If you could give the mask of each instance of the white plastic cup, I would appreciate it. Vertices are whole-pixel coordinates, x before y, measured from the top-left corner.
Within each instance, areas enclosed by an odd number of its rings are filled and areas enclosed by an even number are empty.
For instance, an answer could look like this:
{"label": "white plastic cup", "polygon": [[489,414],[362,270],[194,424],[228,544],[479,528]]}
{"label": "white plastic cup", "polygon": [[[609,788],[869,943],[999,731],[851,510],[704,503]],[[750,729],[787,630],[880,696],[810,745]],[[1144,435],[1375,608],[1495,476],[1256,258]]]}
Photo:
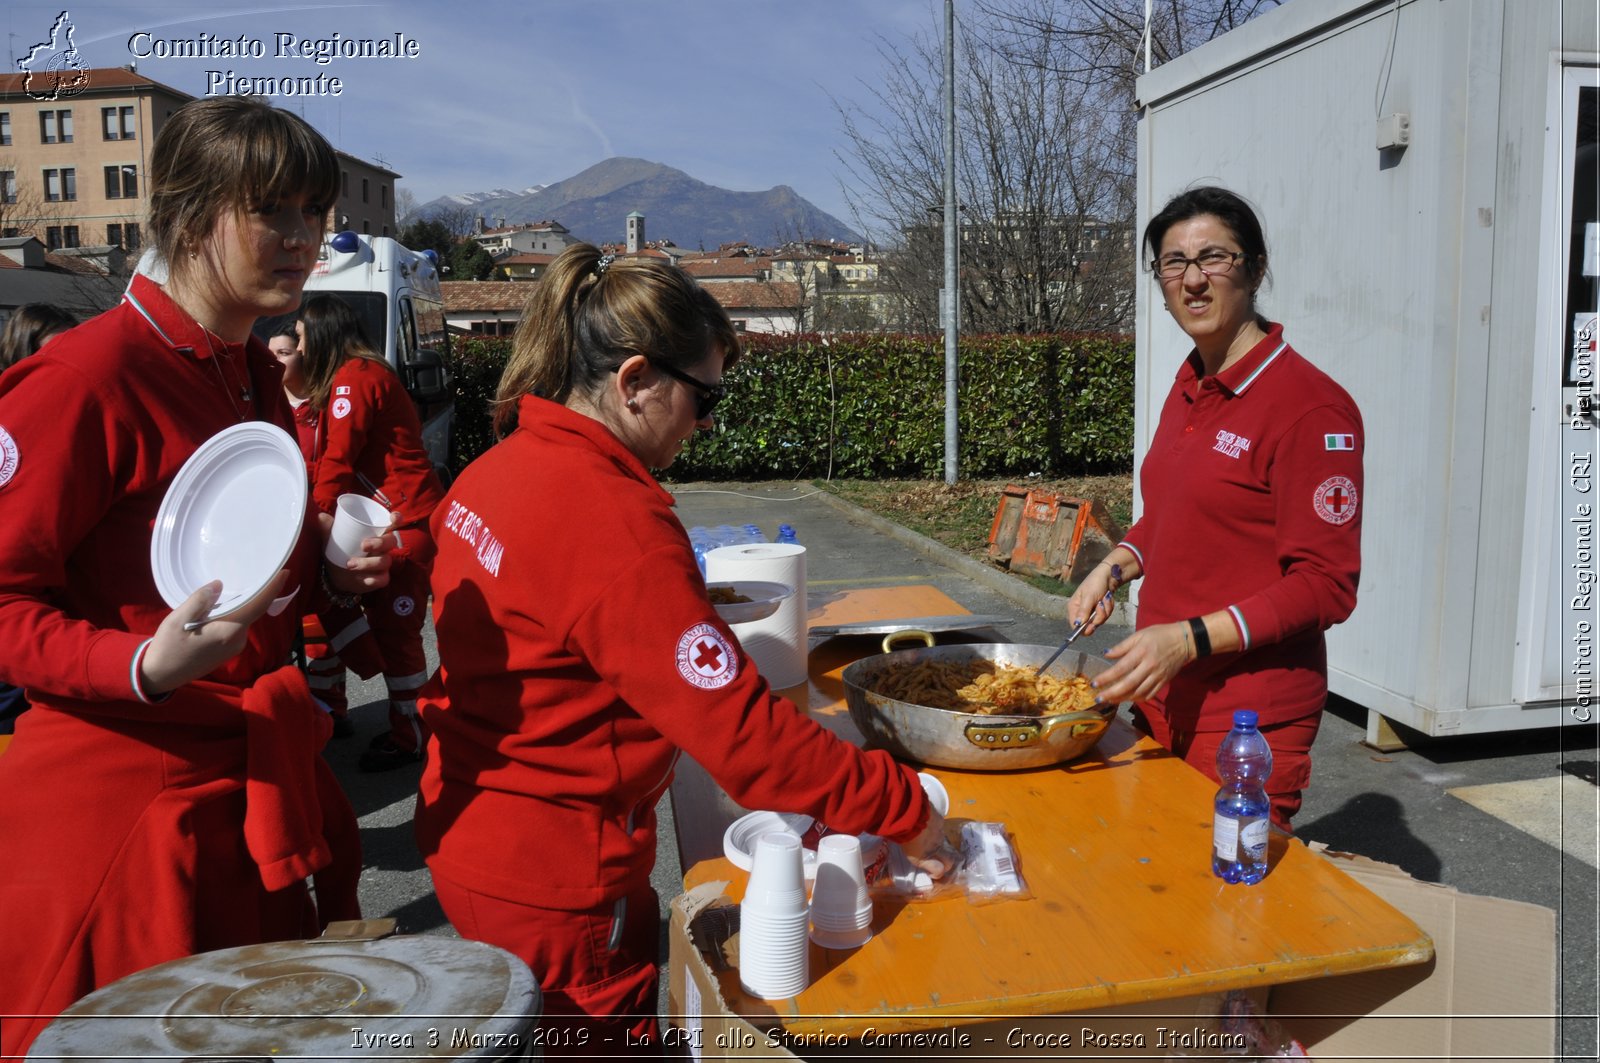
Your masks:
{"label": "white plastic cup", "polygon": [[818,862],[811,904],[811,940],[823,948],[846,949],[859,947],[872,937],[872,903],[867,888],[859,839],[853,835],[825,836],[818,844]]}
{"label": "white plastic cup", "polygon": [[325,550],[325,558],[330,564],[343,569],[350,559],[362,556],[362,542],[368,538],[379,537],[389,529],[392,519],[390,511],[374,500],[355,493],[344,493],[337,499],[331,536]]}
{"label": "white plastic cup", "polygon": [[923,788],[935,810],[943,817],[948,815],[950,804],[948,792],[939,779],[925,772],[918,772],[918,778]]}
{"label": "white plastic cup", "polygon": [[806,889],[800,839],[790,831],[774,831],[760,836],[755,843],[750,878],[740,910],[740,982],[746,992],[763,999],[784,999],[800,993],[809,982]]}
{"label": "white plastic cup", "polygon": [[790,831],[772,831],[758,837],[753,853],[750,877],[745,893],[745,901],[769,910],[775,915],[804,909],[806,890],[801,840]]}
{"label": "white plastic cup", "polygon": [[809,982],[809,949],[806,912],[803,906],[796,916],[771,919],[763,917],[759,910],[750,910],[741,905],[739,975],[741,986],[753,996],[767,1000],[787,999],[803,991]]}

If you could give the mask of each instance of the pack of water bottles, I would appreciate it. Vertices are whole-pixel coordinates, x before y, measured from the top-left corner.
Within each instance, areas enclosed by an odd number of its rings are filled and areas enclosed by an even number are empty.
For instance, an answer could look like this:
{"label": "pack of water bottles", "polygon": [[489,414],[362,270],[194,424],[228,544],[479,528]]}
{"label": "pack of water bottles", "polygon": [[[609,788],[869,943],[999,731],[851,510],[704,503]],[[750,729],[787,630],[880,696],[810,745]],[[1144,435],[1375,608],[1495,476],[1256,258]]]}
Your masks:
{"label": "pack of water bottles", "polygon": [[687,530],[694,554],[702,575],[706,572],[705,555],[712,550],[722,547],[772,542],[798,544],[798,538],[792,525],[785,523],[779,525],[773,539],[768,539],[761,526],[755,523],[748,523],[740,526],[725,524],[714,526],[697,525]]}

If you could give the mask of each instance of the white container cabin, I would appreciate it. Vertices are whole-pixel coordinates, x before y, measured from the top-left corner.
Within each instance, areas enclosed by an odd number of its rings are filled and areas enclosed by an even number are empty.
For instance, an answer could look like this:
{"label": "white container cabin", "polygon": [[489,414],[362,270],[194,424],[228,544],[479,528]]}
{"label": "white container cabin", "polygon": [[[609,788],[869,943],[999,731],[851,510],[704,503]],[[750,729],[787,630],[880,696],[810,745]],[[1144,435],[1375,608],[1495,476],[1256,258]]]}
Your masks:
{"label": "white container cabin", "polygon": [[[1594,398],[1597,285],[1595,135],[1600,56],[1594,0],[1293,0],[1139,78],[1139,229],[1172,195],[1197,184],[1217,183],[1244,195],[1262,215],[1272,260],[1260,306],[1298,349],[1348,389],[1362,409],[1366,431],[1363,566],[1357,610],[1328,636],[1331,689],[1369,710],[1368,740],[1383,740],[1385,717],[1434,736],[1588,723],[1595,719]],[[1164,310],[1158,286],[1144,273],[1137,309],[1136,460],[1142,460],[1176,369],[1191,345]]]}

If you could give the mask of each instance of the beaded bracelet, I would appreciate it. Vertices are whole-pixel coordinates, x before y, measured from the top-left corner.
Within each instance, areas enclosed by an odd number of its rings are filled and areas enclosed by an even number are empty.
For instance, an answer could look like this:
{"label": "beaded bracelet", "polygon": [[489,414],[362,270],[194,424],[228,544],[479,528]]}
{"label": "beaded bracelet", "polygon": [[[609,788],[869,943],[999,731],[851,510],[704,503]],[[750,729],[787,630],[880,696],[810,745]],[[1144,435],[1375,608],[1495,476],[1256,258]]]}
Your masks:
{"label": "beaded bracelet", "polygon": [[321,579],[323,589],[332,605],[339,608],[352,608],[360,604],[361,594],[341,592],[333,585],[329,577],[327,566],[325,562],[321,567]]}

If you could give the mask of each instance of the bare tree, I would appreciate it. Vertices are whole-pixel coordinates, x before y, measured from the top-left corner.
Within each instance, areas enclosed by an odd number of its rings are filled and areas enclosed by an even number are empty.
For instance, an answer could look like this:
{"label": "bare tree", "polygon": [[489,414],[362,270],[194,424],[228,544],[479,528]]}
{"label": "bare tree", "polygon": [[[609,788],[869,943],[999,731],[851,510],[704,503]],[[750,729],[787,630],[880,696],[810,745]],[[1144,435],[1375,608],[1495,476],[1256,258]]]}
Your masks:
{"label": "bare tree", "polygon": [[[1134,57],[1142,52],[1143,0],[982,0],[957,26],[957,192],[960,204],[962,325],[965,330],[1019,332],[1123,328],[1131,318],[1134,275]],[[902,328],[935,329],[942,270],[943,189],[942,40],[935,32],[900,42],[879,41],[886,69],[868,89],[877,104],[872,110],[835,100],[846,130],[844,193],[859,224],[892,253],[885,257],[884,282],[902,306]],[[1158,0],[1159,55],[1169,57],[1250,17],[1277,0]]]}
{"label": "bare tree", "polygon": [[408,188],[397,187],[395,191],[395,200],[396,218],[398,225],[404,226],[409,223],[418,206],[415,194]]}
{"label": "bare tree", "polygon": [[38,170],[34,170],[36,181],[30,181],[12,156],[0,155],[0,235],[33,236],[46,243],[46,229],[50,226],[60,224],[65,216],[62,202],[47,200],[42,179],[37,179]]}

